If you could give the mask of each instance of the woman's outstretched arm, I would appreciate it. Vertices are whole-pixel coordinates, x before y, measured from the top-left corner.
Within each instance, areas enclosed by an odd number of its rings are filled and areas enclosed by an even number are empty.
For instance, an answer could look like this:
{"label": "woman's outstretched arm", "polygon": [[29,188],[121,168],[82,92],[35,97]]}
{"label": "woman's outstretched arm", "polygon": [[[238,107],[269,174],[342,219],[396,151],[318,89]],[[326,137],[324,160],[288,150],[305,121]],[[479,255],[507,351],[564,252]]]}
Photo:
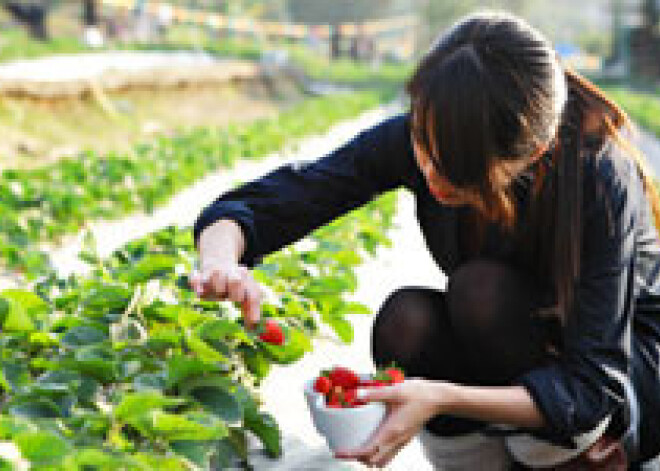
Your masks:
{"label": "woman's outstretched arm", "polygon": [[404,184],[417,170],[410,140],[407,114],[399,114],[361,133],[344,145],[327,155],[313,161],[297,162],[286,164],[262,177],[221,194],[214,202],[203,210],[194,226],[195,242],[199,248],[200,237],[207,228],[223,218],[233,220],[240,226],[245,245],[240,262],[249,267],[256,265],[263,256],[299,239],[318,227],[347,212],[367,202],[380,194]]}
{"label": "woman's outstretched arm", "polygon": [[262,257],[302,237],[316,228],[372,199],[379,194],[405,183],[417,171],[411,146],[407,115],[401,113],[361,133],[346,144],[316,161],[287,164],[260,178],[222,194],[199,215],[194,227],[194,240],[199,253],[200,269],[191,275],[191,285],[200,296],[209,299],[226,299],[240,304],[247,327],[251,328],[259,321],[262,290],[248,269],[258,264]]}

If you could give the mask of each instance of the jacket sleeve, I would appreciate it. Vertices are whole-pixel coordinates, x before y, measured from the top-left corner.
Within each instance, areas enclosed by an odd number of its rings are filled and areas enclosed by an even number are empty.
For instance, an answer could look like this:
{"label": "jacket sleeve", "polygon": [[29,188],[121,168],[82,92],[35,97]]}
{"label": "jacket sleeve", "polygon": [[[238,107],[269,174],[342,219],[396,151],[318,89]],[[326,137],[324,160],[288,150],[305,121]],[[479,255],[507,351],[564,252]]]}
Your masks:
{"label": "jacket sleeve", "polygon": [[596,427],[606,416],[626,404],[624,385],[628,380],[631,351],[631,323],[634,301],[634,273],[636,245],[635,227],[642,191],[641,182],[629,159],[624,156],[618,162],[605,157],[593,166],[592,172],[585,169],[584,190],[583,236],[580,277],[575,286],[574,304],[564,331],[564,349],[558,359],[528,372],[516,380],[528,390],[546,419],[547,427],[532,434],[560,445],[575,447],[573,437]]}
{"label": "jacket sleeve", "polygon": [[222,194],[201,212],[193,226],[195,245],[202,231],[217,220],[225,218],[235,220],[241,227],[246,239],[246,248],[240,263],[252,267],[259,263],[262,257],[297,240],[318,227],[374,198],[383,192],[396,188],[405,182],[416,169],[409,131],[407,114],[398,114],[360,133],[349,141],[329,154],[312,161],[288,163],[261,177]]}

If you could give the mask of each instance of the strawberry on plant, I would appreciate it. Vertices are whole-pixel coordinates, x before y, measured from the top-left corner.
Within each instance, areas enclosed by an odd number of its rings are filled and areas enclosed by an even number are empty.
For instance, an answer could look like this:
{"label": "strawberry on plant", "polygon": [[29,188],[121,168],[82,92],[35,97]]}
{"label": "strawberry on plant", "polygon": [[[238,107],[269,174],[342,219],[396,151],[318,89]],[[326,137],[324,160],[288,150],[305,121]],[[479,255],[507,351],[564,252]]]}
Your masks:
{"label": "strawberry on plant", "polygon": [[319,376],[316,380],[314,384],[314,391],[318,392],[325,395],[329,393],[332,386],[330,379],[326,376]]}
{"label": "strawberry on plant", "polygon": [[333,385],[341,386],[343,388],[353,388],[357,386],[360,380],[356,373],[349,369],[344,367],[339,366],[335,366],[330,373],[329,377]]}
{"label": "strawberry on plant", "polygon": [[277,345],[284,345],[284,334],[281,326],[275,320],[271,319],[266,319],[264,322],[264,327],[263,331],[259,334],[259,338],[263,341],[269,343]]}

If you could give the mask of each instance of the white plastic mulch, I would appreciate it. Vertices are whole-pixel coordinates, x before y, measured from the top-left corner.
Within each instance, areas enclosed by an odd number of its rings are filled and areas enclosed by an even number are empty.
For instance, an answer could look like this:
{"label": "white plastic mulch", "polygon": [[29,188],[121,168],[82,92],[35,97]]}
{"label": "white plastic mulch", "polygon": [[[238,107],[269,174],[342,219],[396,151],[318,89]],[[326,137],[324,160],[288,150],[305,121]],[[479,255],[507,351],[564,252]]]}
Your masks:
{"label": "white plastic mulch", "polygon": [[95,79],[108,72],[116,70],[125,73],[133,73],[162,68],[206,66],[222,63],[222,61],[205,52],[179,51],[110,51],[106,52],[63,54],[57,54],[41,58],[18,60],[0,64],[0,80],[48,82],[60,82]]}

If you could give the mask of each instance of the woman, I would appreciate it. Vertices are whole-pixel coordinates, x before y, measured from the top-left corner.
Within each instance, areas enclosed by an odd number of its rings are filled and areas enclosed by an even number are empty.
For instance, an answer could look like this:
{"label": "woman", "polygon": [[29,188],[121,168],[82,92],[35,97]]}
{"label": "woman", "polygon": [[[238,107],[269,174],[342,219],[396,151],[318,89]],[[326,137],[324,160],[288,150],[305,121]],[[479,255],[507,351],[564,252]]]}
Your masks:
{"label": "woman", "polygon": [[[388,402],[388,418],[364,447],[339,453],[337,457],[383,466],[418,433],[429,457],[441,466],[442,446],[465,449],[464,436],[487,437],[479,446],[489,453],[484,470],[507,466],[505,454],[520,465],[561,469],[620,469],[638,464],[660,453],[660,427],[653,423],[660,415],[660,244],[654,223],[660,223],[660,199],[640,156],[624,137],[626,115],[593,85],[575,73],[562,70],[548,41],[521,19],[502,13],[479,13],[461,20],[431,46],[406,86],[411,99],[410,111],[382,122],[330,154],[311,163],[285,165],[260,179],[223,194],[201,213],[194,230],[202,268],[191,281],[200,296],[240,301],[248,328],[259,319],[259,289],[248,270],[264,255],[300,238],[317,227],[391,189],[404,186],[416,196],[417,216],[431,254],[448,277],[447,292],[411,287],[394,292],[379,310],[372,333],[372,353],[377,366],[397,361],[412,379],[368,394],[367,399]],[[506,445],[507,452],[492,446],[495,439]]]}

